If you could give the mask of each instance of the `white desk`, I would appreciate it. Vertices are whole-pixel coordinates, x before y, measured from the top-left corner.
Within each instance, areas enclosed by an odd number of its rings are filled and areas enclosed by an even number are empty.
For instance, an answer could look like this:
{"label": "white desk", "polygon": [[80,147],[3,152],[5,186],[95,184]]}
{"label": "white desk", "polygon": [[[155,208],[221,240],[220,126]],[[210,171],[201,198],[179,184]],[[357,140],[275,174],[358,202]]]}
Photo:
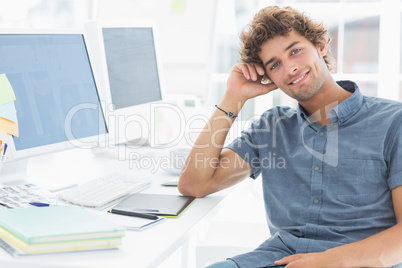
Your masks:
{"label": "white desk", "polygon": [[[87,252],[81,252],[27,256],[14,258],[0,248],[0,267],[38,267],[42,268],[53,267],[116,267],[154,268],[159,265],[176,250],[186,243],[191,235],[195,233],[217,210],[226,193],[219,193],[195,201],[178,219],[170,219],[160,224],[141,232],[127,231],[122,244],[118,249]],[[65,184],[68,178],[70,184],[91,178],[84,178],[85,174],[96,175],[113,170],[123,170],[128,168],[128,162],[104,157],[95,157],[90,150],[79,149],[48,156],[43,156],[32,159],[28,167],[29,181],[34,183],[46,185],[51,179],[56,180],[50,184],[57,186],[57,180]],[[152,176],[154,185],[143,192],[178,194],[177,187],[160,187],[161,183],[176,178],[161,170],[157,170],[152,174],[149,169],[139,169],[132,171],[143,176]]]}

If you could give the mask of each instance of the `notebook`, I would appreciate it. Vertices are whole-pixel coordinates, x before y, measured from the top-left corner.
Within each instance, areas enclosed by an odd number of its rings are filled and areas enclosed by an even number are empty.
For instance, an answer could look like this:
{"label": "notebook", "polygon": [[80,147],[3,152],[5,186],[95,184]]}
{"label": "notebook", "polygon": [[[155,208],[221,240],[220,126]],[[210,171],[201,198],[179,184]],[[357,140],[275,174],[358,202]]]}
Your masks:
{"label": "notebook", "polygon": [[63,242],[49,243],[29,244],[14,235],[6,230],[0,226],[0,238],[3,243],[3,248],[4,248],[13,255],[37,254],[46,253],[53,253],[58,252],[90,250],[103,249],[116,247],[121,245],[121,237],[116,238],[96,239],[73,241]]}
{"label": "notebook", "polygon": [[152,214],[161,216],[170,217],[178,217],[195,199],[195,197],[188,196],[174,195],[156,194],[140,193],[136,193],[129,196],[112,208],[115,209],[125,211],[132,211]]}
{"label": "notebook", "polygon": [[118,238],[125,235],[125,230],[124,228],[86,210],[80,207],[72,206],[50,206],[48,207],[38,207],[14,209],[0,210],[0,226],[20,239],[28,244],[43,243],[51,243],[67,241],[73,241],[93,239]]}

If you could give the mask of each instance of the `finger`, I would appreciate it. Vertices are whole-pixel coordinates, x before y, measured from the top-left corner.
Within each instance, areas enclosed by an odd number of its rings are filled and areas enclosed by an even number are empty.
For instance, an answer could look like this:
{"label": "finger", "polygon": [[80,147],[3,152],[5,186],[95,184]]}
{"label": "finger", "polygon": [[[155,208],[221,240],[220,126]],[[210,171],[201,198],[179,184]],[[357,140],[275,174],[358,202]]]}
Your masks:
{"label": "finger", "polygon": [[286,265],[291,262],[297,260],[301,258],[301,254],[294,254],[296,255],[291,255],[283,258],[274,262],[275,265]]}
{"label": "finger", "polygon": [[259,75],[262,76],[265,74],[265,70],[264,69],[261,65],[257,64],[256,63],[255,68],[256,70]]}
{"label": "finger", "polygon": [[248,66],[245,64],[238,64],[234,67],[236,68],[240,71],[247,80],[250,80],[251,78],[250,72]]}
{"label": "finger", "polygon": [[251,80],[256,81],[257,81],[258,78],[256,68],[254,66],[247,64],[246,67],[247,65],[251,78]]}

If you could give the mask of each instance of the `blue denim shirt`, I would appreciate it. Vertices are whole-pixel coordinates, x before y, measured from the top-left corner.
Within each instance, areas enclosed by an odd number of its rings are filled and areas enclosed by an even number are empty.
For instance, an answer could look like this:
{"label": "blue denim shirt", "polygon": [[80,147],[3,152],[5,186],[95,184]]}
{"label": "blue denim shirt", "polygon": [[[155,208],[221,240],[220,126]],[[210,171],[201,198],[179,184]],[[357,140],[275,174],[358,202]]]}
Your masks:
{"label": "blue denim shirt", "polygon": [[353,93],[350,97],[329,111],[331,123],[321,127],[317,122],[311,122],[300,105],[295,109],[287,107],[275,107],[267,111],[235,140],[228,147],[233,150],[251,165],[253,172],[252,177],[257,178],[261,173],[267,221],[272,236],[254,251],[231,258],[241,267],[264,267],[285,256],[297,253],[320,252],[333,247],[367,238],[396,224],[390,190],[402,184],[402,104],[399,102],[361,95],[357,85],[349,81],[338,81],[339,86]]}

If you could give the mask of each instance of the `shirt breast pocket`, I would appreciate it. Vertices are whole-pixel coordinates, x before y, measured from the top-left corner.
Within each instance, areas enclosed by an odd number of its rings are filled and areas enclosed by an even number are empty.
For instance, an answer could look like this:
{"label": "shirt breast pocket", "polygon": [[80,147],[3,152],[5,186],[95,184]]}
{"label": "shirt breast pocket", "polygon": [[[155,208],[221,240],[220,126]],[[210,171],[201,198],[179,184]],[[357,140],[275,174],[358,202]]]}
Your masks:
{"label": "shirt breast pocket", "polygon": [[385,164],[378,160],[356,159],[347,159],[343,158],[339,163],[336,169],[338,170],[337,175],[337,199],[343,203],[355,206],[365,206],[379,201],[389,189],[386,179],[386,174],[387,170]]}

